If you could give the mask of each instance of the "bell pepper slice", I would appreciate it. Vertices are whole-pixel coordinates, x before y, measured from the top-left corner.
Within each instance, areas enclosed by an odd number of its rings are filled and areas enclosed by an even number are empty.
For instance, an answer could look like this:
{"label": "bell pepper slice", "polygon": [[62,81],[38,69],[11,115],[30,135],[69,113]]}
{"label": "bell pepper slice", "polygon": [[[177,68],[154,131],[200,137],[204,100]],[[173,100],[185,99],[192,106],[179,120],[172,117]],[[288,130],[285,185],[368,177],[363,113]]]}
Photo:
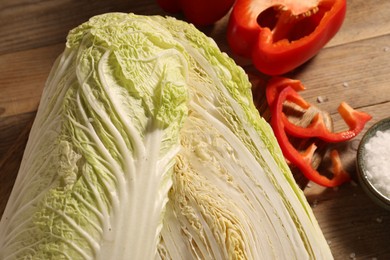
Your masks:
{"label": "bell pepper slice", "polygon": [[295,90],[288,86],[288,87],[282,89],[271,108],[272,117],[271,118],[271,125],[280,147],[286,160],[298,168],[306,178],[320,185],[327,187],[333,187],[338,186],[350,180],[349,174],[342,169],[338,156],[338,152],[331,155],[333,166],[333,176],[331,179],[326,176],[321,174],[311,166],[310,157],[306,154],[313,154],[315,146],[309,147],[307,153],[301,154],[290,142],[286,132],[284,122],[282,118],[283,112],[283,103],[291,96],[298,95]]}
{"label": "bell pepper slice", "polygon": [[237,0],[234,5],[230,17],[227,30],[227,38],[230,48],[235,54],[250,58],[255,66],[259,71],[269,75],[280,75],[288,72],[303,64],[319,52],[322,47],[338,32],[344,20],[346,12],[346,0]]}
{"label": "bell pepper slice", "polygon": [[348,174],[344,169],[342,165],[342,163],[339,154],[337,150],[333,149],[330,154],[330,158],[332,163],[332,172],[336,175],[348,175]]}
{"label": "bell pepper slice", "polygon": [[230,10],[234,3],[234,0],[211,0],[213,1],[205,0],[157,0],[158,5],[165,11],[171,13],[177,13],[182,12],[187,20],[188,22],[192,23],[197,26],[205,26],[213,24],[219,20],[227,14]]}
{"label": "bell pepper slice", "polygon": [[[266,96],[267,102],[270,107],[272,106],[276,98],[279,94],[281,90],[289,86],[295,90],[296,91],[300,91],[305,89],[305,88],[301,81],[288,78],[275,76],[270,79],[267,84],[266,89]],[[310,106],[307,102],[300,98],[295,102],[303,108],[307,108]]]}
{"label": "bell pepper slice", "polygon": [[[330,131],[326,125],[321,114],[321,113],[316,114],[310,124],[306,127],[302,127],[294,124],[289,121],[286,115],[282,113],[281,118],[284,124],[285,130],[289,135],[300,138],[311,138],[315,137],[327,142],[334,143],[346,141],[351,139],[358,135],[364,128],[367,122],[372,119],[372,116],[364,112],[355,110],[345,102],[342,102],[337,109],[339,113],[349,128],[350,129],[336,133]],[[266,89],[266,96],[270,108],[283,88],[290,87],[296,91],[300,91],[305,89],[301,81],[282,77],[274,77],[268,81]],[[291,95],[287,98],[305,110],[311,105],[303,99],[297,92],[292,97]]]}
{"label": "bell pepper slice", "polygon": [[285,115],[283,117],[283,121],[285,128],[286,132],[293,136],[301,138],[307,138],[316,137],[327,142],[334,143],[340,142],[347,141],[353,138],[359,134],[363,130],[366,123],[371,120],[372,116],[366,113],[359,111],[355,110],[351,107],[345,102],[342,102],[338,109],[339,113],[350,129],[343,131],[335,133],[328,130],[320,113],[316,114],[316,115],[310,125],[306,127],[301,127],[291,123]]}

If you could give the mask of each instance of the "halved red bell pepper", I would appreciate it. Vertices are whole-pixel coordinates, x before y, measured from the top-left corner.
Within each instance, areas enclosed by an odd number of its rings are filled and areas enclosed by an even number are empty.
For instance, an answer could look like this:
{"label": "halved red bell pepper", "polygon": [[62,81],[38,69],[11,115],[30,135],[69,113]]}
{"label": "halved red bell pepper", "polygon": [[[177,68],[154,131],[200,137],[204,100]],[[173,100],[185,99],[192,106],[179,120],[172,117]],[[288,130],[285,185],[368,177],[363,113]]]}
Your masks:
{"label": "halved red bell pepper", "polygon": [[326,187],[333,187],[338,186],[350,180],[349,174],[342,169],[339,156],[337,152],[331,152],[331,158],[333,166],[333,176],[331,179],[326,176],[321,174],[311,166],[311,158],[316,148],[314,143],[308,148],[307,152],[301,153],[292,145],[285,131],[285,126],[282,118],[283,112],[283,105],[286,100],[291,98],[296,99],[300,99],[297,96],[297,92],[288,86],[279,93],[271,109],[272,114],[271,121],[271,125],[283,153],[283,154],[287,161],[297,167],[307,179]]}
{"label": "halved red bell pepper", "polygon": [[193,25],[202,26],[211,25],[219,20],[229,12],[235,0],[172,0],[157,0],[157,2],[162,9],[167,12],[171,13],[175,13],[182,12],[188,21],[189,22],[195,24]]}
{"label": "halved red bell pepper", "polygon": [[251,58],[253,63],[258,70],[266,74],[273,75],[280,75],[288,72],[303,64],[319,52],[322,47],[338,32],[344,20],[346,11],[346,0],[237,0],[230,16],[227,32],[227,39],[232,51],[236,54]]}

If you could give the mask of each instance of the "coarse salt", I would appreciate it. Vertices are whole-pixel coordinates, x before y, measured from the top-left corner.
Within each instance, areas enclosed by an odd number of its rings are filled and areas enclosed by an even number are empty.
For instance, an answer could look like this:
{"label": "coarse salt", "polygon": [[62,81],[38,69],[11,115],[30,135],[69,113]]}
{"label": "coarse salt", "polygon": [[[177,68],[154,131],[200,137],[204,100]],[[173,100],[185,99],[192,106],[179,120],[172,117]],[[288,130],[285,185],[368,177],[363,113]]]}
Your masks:
{"label": "coarse salt", "polygon": [[364,147],[366,151],[364,159],[364,164],[366,165],[367,177],[374,187],[383,195],[390,198],[390,129],[385,131],[377,131],[375,135],[370,138],[367,142]]}

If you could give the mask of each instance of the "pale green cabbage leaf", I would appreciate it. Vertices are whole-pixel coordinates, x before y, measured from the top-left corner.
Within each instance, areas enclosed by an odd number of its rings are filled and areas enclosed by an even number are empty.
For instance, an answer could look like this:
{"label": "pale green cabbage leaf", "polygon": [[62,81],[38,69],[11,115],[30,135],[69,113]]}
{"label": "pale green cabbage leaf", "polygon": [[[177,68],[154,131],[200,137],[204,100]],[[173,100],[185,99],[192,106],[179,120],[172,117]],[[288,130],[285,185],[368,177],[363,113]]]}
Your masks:
{"label": "pale green cabbage leaf", "polygon": [[245,72],[217,47],[214,41],[189,24],[172,18],[119,13],[109,13],[92,18],[69,33],[65,50],[57,60],[48,79],[14,187],[0,223],[0,259],[11,259],[331,259],[332,255],[319,226],[302,192],[296,184],[267,122],[261,118],[252,101],[251,86]]}

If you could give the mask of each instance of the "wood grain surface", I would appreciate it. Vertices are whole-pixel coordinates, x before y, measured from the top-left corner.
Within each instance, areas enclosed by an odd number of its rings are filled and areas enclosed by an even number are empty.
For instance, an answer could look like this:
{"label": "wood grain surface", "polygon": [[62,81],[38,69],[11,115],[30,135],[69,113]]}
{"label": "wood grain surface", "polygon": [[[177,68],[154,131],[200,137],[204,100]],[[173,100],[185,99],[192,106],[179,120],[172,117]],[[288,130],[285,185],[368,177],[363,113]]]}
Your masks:
{"label": "wood grain surface", "polygon": [[[63,50],[67,32],[71,29],[94,15],[109,12],[129,12],[148,15],[165,14],[153,0],[127,1],[122,0],[106,1],[92,1],[58,0],[54,1],[32,0],[0,0],[0,216],[4,209],[21,161],[24,149],[46,79],[55,60]],[[373,118],[366,126],[365,130],[380,119],[390,116],[390,1],[386,0],[369,1],[363,0],[348,0],[347,15],[343,26],[339,32],[317,56],[287,76],[302,80],[307,89],[302,94],[308,101],[329,112],[333,119],[336,132],[347,127],[337,113],[337,106],[344,100],[353,107],[371,114]],[[357,182],[353,181],[336,189],[326,189],[310,183],[305,189],[305,193],[336,259],[390,259],[390,213],[379,207],[366,196]],[[266,111],[262,91],[264,87],[265,77],[254,69],[250,61],[236,56],[230,52],[225,36],[228,15],[213,26],[202,29],[206,34],[215,39],[220,48],[232,57],[247,71],[256,91],[255,96],[260,109]],[[355,139],[343,145],[341,155],[345,166],[355,179],[355,161],[356,151],[361,135]],[[326,101],[318,102],[319,97]]]}

